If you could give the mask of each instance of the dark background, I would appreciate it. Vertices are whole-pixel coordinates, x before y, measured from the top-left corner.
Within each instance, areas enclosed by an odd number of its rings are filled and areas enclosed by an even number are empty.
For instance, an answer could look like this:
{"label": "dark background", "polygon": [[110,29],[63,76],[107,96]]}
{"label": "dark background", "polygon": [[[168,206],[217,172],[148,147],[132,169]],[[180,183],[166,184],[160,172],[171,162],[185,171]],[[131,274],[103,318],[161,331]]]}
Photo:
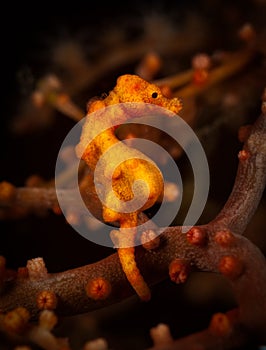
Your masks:
{"label": "dark background", "polygon": [[[74,123],[61,116],[49,127],[26,135],[15,135],[10,128],[10,123],[18,112],[23,99],[28,96],[36,81],[51,68],[50,53],[57,41],[72,37],[88,44],[84,49],[87,54],[94,53],[94,45],[98,47],[97,40],[102,35],[106,35],[105,28],[116,27],[122,31],[129,27],[128,40],[139,34],[142,18],[155,11],[167,16],[180,25],[186,14],[192,11],[202,16],[207,25],[211,28],[206,45],[210,51],[216,48],[232,49],[235,45],[234,30],[243,22],[254,19],[258,14],[252,11],[255,2],[245,1],[168,1],[136,1],[119,3],[113,1],[109,3],[76,1],[70,4],[63,3],[59,6],[53,2],[38,2],[34,5],[8,3],[1,13],[1,59],[2,63],[1,84],[1,128],[0,181],[6,180],[23,187],[25,179],[33,173],[38,173],[46,179],[54,177],[54,164],[63,138]],[[149,329],[161,322],[169,324],[174,337],[178,337],[202,329],[207,326],[213,312],[226,310],[235,304],[230,291],[220,277],[214,276],[207,278],[199,272],[193,281],[184,286],[175,286],[168,280],[153,288],[151,302],[143,304],[135,297],[117,306],[86,316],[96,319],[99,324],[98,334],[90,334],[91,338],[104,335],[115,349],[141,349],[150,345]],[[71,229],[65,222],[63,217],[49,213],[43,217],[33,216],[15,221],[1,222],[0,253],[7,258],[7,265],[11,268],[24,267],[28,259],[43,256],[49,272],[56,272],[94,262],[112,253],[112,249],[94,246]],[[237,163],[235,156],[240,146],[233,134],[229,133],[226,145],[220,151],[220,159],[224,158],[224,164],[231,166],[230,173],[225,171],[221,163],[210,165],[212,180],[211,197],[220,200],[218,205],[222,206],[232,186]],[[73,335],[77,344],[85,335],[74,326],[76,318],[62,321],[62,326],[57,329],[65,336],[66,331]],[[106,90],[101,87],[111,87],[118,72],[114,70],[89,92],[88,98]],[[203,287],[196,298],[191,296],[199,281]],[[86,104],[86,97],[80,99],[82,109]],[[226,177],[226,181],[219,179],[217,175]],[[253,107],[253,111],[258,110],[258,104]],[[218,293],[220,287],[223,291],[223,295]],[[129,66],[128,71],[133,70],[133,66]]]}

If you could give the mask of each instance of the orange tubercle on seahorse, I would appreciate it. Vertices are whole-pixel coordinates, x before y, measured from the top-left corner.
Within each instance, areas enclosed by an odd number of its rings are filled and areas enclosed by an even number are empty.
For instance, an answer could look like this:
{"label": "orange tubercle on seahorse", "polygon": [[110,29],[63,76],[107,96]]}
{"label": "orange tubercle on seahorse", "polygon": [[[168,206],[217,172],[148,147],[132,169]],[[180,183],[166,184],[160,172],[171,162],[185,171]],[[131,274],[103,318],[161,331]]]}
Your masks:
{"label": "orange tubercle on seahorse", "polygon": [[[98,162],[105,154],[105,158],[98,176],[97,182],[104,184],[110,180],[112,184],[109,192],[105,192],[102,214],[104,222],[119,222],[120,230],[115,234],[120,262],[128,280],[142,300],[150,300],[150,291],[136,264],[135,257],[135,238],[137,230],[138,214],[144,210],[153,206],[160,198],[164,188],[163,177],[160,170],[151,159],[136,149],[132,148],[121,142],[116,136],[114,127],[98,132],[101,128],[101,120],[96,122],[100,125],[95,125],[95,119],[89,117],[94,112],[100,112],[100,118],[116,118],[115,122],[119,125],[131,117],[140,116],[142,110],[137,108],[130,112],[124,109],[120,105],[128,102],[149,104],[160,106],[173,113],[178,113],[183,107],[178,97],[170,99],[164,96],[160,88],[135,75],[126,74],[119,77],[113,90],[103,99],[93,99],[88,104],[88,112],[79,143],[76,147],[76,154],[85,161],[92,172],[94,172]],[[143,201],[143,196],[147,201],[131,212],[124,211],[122,204],[135,200]],[[116,113],[105,112],[105,106],[117,105]],[[116,162],[122,153],[124,161]],[[124,235],[125,229],[130,229],[128,233]],[[107,152],[114,145],[113,151]],[[92,140],[88,145],[88,139]],[[134,115],[126,115],[130,113]]]}

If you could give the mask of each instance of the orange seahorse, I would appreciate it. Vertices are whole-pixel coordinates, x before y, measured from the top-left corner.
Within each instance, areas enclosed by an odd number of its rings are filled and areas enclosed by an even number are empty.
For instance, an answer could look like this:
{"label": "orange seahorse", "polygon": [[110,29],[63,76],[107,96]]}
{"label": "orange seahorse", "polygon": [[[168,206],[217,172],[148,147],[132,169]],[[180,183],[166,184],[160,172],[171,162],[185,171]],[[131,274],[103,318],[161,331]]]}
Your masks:
{"label": "orange seahorse", "polygon": [[[125,74],[119,77],[113,90],[103,99],[92,99],[88,105],[88,111],[79,143],[76,147],[76,154],[86,162],[90,170],[94,172],[99,159],[107,152],[107,156],[98,175],[97,182],[104,184],[107,179],[112,181],[112,191],[105,193],[105,200],[102,206],[102,217],[105,222],[117,222],[120,227],[119,231],[111,231],[119,243],[117,249],[120,261],[127,278],[141,299],[150,300],[150,291],[136,264],[134,243],[137,230],[138,214],[144,210],[153,206],[160,197],[164,189],[162,173],[152,160],[136,149],[129,147],[118,139],[115,133],[116,126],[99,132],[103,118],[115,118],[116,124],[121,124],[131,117],[127,114],[130,109],[124,109],[122,104],[129,102],[152,104],[160,106],[175,113],[179,112],[182,107],[180,100],[176,98],[169,99],[163,95],[159,87],[144,80],[136,75]],[[135,199],[143,200],[144,195],[147,202],[132,212],[124,212],[118,208],[120,202],[126,203]],[[146,185],[141,186],[133,191],[133,185],[138,180],[143,180]],[[125,160],[114,169],[114,165],[122,153]],[[116,105],[114,112],[109,112],[105,107]],[[141,108],[131,112],[137,116],[141,113]],[[97,119],[91,117],[91,113],[98,111]],[[130,234],[123,235],[123,229],[130,229]],[[114,153],[106,151],[115,145]],[[116,198],[118,203],[114,210]],[[88,139],[92,141],[88,144]]]}

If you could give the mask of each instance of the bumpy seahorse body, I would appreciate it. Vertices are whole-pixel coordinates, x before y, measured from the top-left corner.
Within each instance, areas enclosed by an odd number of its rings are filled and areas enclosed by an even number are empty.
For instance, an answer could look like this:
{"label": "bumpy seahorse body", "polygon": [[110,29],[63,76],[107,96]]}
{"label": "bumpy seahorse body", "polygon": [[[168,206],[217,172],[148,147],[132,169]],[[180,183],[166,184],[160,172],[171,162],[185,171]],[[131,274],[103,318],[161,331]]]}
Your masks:
{"label": "bumpy seahorse body", "polygon": [[[102,217],[105,222],[118,222],[120,226],[120,231],[113,231],[112,235],[118,242],[118,253],[122,267],[130,283],[142,300],[150,300],[150,291],[136,264],[134,252],[134,245],[138,215],[142,211],[153,206],[163,192],[163,178],[159,169],[152,160],[139,151],[119,141],[115,134],[115,126],[101,132],[104,118],[113,118],[118,125],[124,122],[133,116],[141,116],[142,108],[130,109],[124,109],[121,103],[134,102],[142,102],[148,105],[155,104],[175,113],[179,112],[182,107],[179,98],[168,99],[164,96],[159,87],[144,80],[138,76],[126,74],[118,78],[116,86],[104,99],[91,100],[88,105],[88,114],[82,132],[80,142],[76,148],[77,155],[85,161],[93,173],[98,165],[97,183],[103,190],[104,203],[102,210]],[[124,203],[129,204],[134,201],[133,211],[124,210]],[[105,184],[109,181],[113,184],[108,191],[104,190]],[[90,118],[90,114],[97,111],[97,118]],[[117,105],[116,108],[110,110],[105,108],[112,105]],[[130,229],[130,233],[124,234],[124,229]],[[122,154],[122,162],[118,161]],[[145,197],[145,203],[141,203]],[[88,139],[92,140],[89,144]],[[99,160],[101,160],[99,169]]]}

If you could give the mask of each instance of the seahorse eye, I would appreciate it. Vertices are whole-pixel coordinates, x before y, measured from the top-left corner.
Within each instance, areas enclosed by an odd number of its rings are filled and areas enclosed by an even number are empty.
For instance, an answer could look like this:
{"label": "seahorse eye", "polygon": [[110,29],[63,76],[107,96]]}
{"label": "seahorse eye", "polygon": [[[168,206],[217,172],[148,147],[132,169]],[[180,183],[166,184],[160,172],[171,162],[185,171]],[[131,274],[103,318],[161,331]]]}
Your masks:
{"label": "seahorse eye", "polygon": [[158,93],[157,92],[153,92],[151,96],[153,97],[151,98],[157,98],[158,97]]}

